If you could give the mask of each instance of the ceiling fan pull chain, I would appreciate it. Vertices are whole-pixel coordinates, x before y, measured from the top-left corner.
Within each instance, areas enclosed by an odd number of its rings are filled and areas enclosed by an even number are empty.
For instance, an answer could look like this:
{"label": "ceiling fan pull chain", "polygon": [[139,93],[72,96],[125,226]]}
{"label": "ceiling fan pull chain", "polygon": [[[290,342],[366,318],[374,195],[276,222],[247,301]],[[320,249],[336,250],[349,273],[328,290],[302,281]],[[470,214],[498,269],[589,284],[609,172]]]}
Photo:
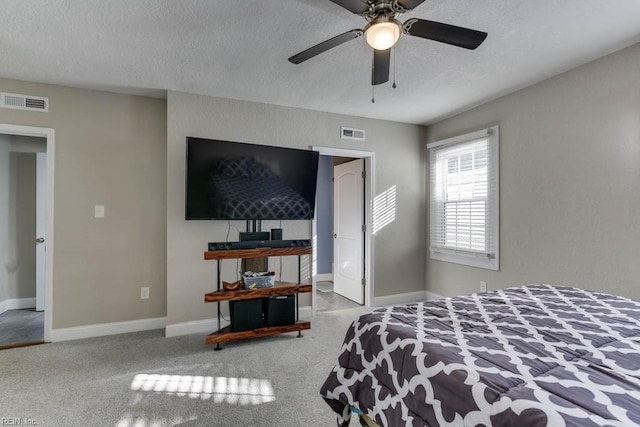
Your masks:
{"label": "ceiling fan pull chain", "polygon": [[374,97],[375,91],[375,54],[374,54],[372,62],[372,78],[371,83],[372,93],[372,97],[371,102],[374,103],[375,103],[375,95]]}
{"label": "ceiling fan pull chain", "polygon": [[395,51],[395,47],[392,48],[393,66],[393,82],[392,87],[394,90],[397,86],[396,85],[396,64]]}

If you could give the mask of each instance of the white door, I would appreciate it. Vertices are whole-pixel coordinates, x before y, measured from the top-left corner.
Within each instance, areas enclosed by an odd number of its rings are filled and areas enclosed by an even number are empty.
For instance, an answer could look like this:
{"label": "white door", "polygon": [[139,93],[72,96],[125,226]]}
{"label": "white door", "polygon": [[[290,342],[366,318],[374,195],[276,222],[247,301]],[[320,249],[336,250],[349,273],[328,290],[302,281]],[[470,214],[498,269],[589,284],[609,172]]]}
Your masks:
{"label": "white door", "polygon": [[333,273],[334,279],[334,291],[343,296],[360,304],[364,304],[363,267],[364,234],[363,230],[364,220],[364,159],[358,159],[334,167],[334,269]]}
{"label": "white door", "polygon": [[44,297],[45,291],[46,263],[45,264],[46,242],[46,204],[47,196],[46,191],[47,163],[47,157],[46,153],[37,153],[36,164],[36,311],[44,311],[45,303]]}

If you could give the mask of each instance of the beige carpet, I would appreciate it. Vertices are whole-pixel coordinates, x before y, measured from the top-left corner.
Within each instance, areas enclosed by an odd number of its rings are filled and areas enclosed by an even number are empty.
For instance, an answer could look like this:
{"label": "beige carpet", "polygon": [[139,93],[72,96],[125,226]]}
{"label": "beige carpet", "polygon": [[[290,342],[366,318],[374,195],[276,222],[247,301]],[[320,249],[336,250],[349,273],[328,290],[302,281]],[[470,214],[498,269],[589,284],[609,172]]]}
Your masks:
{"label": "beige carpet", "polygon": [[[352,320],[370,309],[360,308],[318,314],[311,319],[311,329],[298,338],[295,333],[228,343],[219,352],[204,343],[205,333],[165,339],[161,330],[80,340],[0,351],[0,377],[3,383],[0,398],[1,417],[21,419],[42,426],[177,426],[326,427],[335,425],[334,414],[319,395],[320,387],[336,362],[345,333]],[[354,418],[351,425],[358,425]]]}

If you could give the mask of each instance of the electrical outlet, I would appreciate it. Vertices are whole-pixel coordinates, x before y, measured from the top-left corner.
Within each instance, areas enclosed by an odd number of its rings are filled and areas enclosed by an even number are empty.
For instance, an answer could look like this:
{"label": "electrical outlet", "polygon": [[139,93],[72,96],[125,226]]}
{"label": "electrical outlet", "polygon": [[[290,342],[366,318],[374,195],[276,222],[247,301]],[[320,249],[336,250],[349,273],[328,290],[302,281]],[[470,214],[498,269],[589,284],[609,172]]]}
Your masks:
{"label": "electrical outlet", "polygon": [[94,210],[94,214],[95,218],[104,218],[105,216],[105,209],[104,205],[95,205]]}
{"label": "electrical outlet", "polygon": [[149,299],[149,287],[142,287],[141,290],[140,298],[143,299]]}
{"label": "electrical outlet", "polygon": [[486,292],[487,290],[487,285],[486,281],[480,281],[480,292]]}

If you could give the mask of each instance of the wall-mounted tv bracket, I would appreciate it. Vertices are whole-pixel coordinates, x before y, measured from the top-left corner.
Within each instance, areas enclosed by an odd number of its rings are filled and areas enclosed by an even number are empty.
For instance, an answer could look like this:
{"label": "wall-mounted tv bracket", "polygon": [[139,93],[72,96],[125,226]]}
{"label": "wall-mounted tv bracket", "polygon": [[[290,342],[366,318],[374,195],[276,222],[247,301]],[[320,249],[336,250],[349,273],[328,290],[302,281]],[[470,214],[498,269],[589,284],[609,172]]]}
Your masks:
{"label": "wall-mounted tv bracket", "polygon": [[246,231],[251,232],[258,232],[262,231],[261,228],[261,220],[246,220]]}

